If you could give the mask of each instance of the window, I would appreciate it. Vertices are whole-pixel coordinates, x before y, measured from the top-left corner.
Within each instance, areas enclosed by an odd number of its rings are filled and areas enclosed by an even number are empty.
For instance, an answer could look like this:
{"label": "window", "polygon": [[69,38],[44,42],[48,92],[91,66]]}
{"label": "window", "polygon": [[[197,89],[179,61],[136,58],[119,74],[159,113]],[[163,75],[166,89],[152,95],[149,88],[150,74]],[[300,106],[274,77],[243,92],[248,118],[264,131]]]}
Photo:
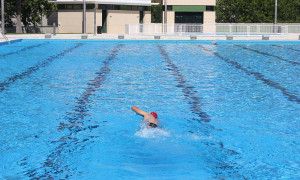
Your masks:
{"label": "window", "polygon": [[80,4],[74,4],[73,7],[73,9],[82,9],[82,5]]}
{"label": "window", "polygon": [[[81,4],[58,4],[58,9],[61,10],[78,10],[83,9],[83,5]],[[93,9],[95,7],[94,4],[87,4],[86,7],[88,9]]]}
{"label": "window", "polygon": [[66,4],[65,9],[73,9],[73,5],[71,4]]}
{"label": "window", "polygon": [[146,6],[138,6],[122,5],[107,5],[99,4],[98,7],[98,9],[107,10],[125,10],[132,11],[130,10],[135,11],[150,11],[150,7]]}
{"label": "window", "polygon": [[[169,5],[171,6],[167,5],[167,9],[168,11],[172,11],[173,9],[171,5]],[[165,6],[164,5],[162,9],[163,9],[164,12],[165,10]]]}
{"label": "window", "polygon": [[65,4],[59,4],[57,5],[58,9],[65,9]]}
{"label": "window", "polygon": [[138,7],[136,6],[132,6],[132,9],[131,10],[137,11],[138,9]]}
{"label": "window", "polygon": [[118,10],[131,10],[131,7],[129,6],[124,5],[120,5],[120,9],[115,9]]}
{"label": "window", "polygon": [[113,9],[118,10],[122,9],[121,8],[120,5],[113,5]]}
{"label": "window", "polygon": [[203,22],[203,12],[175,12],[175,23],[184,23],[182,24],[191,23],[195,23],[200,24],[198,23],[202,24]]}
{"label": "window", "polygon": [[206,6],[206,11],[214,11],[214,6]]}
{"label": "window", "polygon": [[86,4],[86,9],[94,9],[95,7],[95,5],[93,4]]}

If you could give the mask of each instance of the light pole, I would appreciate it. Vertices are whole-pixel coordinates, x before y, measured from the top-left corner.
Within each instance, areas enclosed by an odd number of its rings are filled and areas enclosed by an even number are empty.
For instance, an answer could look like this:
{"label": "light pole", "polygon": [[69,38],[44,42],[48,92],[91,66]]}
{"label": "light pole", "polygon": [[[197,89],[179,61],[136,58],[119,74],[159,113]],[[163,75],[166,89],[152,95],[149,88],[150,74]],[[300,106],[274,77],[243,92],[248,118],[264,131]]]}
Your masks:
{"label": "light pole", "polygon": [[86,34],[86,0],[83,0],[83,34]]}
{"label": "light pole", "polygon": [[276,26],[277,22],[277,0],[275,0],[275,18],[274,23]]}
{"label": "light pole", "polygon": [[164,16],[164,32],[167,33],[167,0],[164,0],[165,7]]}
{"label": "light pole", "polygon": [[167,24],[167,0],[164,1],[165,6],[164,19],[164,23]]}
{"label": "light pole", "polygon": [[96,20],[97,9],[97,5],[95,2],[94,13],[94,35],[95,37],[97,33]]}
{"label": "light pole", "polygon": [[1,15],[2,19],[1,17],[2,31],[3,36],[5,33],[5,25],[4,10],[4,0],[1,0]]}

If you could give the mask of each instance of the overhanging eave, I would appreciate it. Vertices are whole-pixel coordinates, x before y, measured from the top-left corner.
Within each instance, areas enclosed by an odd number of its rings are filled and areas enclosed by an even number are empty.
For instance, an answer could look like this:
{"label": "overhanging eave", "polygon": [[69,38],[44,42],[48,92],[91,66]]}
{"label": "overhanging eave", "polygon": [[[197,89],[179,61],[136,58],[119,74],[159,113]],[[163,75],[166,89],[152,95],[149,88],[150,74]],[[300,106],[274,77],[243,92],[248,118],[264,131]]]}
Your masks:
{"label": "overhanging eave", "polygon": [[[147,3],[135,2],[137,3],[133,2],[124,2],[108,1],[101,1],[89,0],[84,1],[89,4],[105,4],[122,5],[127,5],[144,6],[148,6],[157,5],[160,3]],[[80,1],[76,0],[69,0],[61,1],[57,1],[51,0],[53,1],[47,1],[51,3],[62,4],[83,4],[83,0]]]}

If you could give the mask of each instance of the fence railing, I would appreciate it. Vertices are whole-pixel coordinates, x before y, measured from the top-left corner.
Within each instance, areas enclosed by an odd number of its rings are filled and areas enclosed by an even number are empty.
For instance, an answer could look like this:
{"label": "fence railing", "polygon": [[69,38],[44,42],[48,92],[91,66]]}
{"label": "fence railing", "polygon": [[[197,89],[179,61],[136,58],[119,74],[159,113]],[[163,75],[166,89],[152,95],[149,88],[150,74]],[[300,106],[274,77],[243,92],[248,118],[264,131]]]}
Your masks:
{"label": "fence railing", "polygon": [[300,33],[300,24],[284,24],[280,25],[268,24],[227,24],[223,23],[209,24],[155,24],[126,24],[126,34],[241,34],[245,35],[266,34],[283,34],[296,33],[294,34]]}
{"label": "fence railing", "polygon": [[[1,33],[4,39],[6,40],[4,41],[10,42],[6,35],[4,33]],[[2,32],[2,28],[0,28],[0,31]]]}

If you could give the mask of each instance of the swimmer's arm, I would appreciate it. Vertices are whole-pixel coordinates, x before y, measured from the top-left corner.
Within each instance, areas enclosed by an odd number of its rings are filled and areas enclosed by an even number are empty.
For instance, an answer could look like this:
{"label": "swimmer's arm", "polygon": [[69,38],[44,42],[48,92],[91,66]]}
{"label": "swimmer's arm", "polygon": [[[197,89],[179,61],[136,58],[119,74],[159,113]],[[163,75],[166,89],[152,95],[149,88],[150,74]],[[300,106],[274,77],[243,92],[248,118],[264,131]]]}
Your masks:
{"label": "swimmer's arm", "polygon": [[147,116],[148,114],[148,113],[136,107],[137,106],[133,106],[131,107],[133,111],[134,111],[138,114],[143,116]]}

